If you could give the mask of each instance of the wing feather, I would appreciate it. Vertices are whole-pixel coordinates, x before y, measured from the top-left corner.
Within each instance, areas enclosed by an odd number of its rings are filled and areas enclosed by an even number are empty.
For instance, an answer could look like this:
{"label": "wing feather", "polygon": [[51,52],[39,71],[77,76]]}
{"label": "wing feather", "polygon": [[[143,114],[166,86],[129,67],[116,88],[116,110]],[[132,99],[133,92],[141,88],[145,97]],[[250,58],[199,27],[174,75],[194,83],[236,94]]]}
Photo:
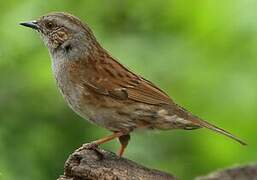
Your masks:
{"label": "wing feather", "polygon": [[[90,76],[91,73],[87,73],[83,77],[84,81],[86,79],[85,84],[86,86],[90,86],[94,91],[103,95],[107,95],[111,96],[115,95],[116,99],[120,97],[121,100],[129,99],[131,100],[148,104],[170,104],[173,102],[168,95],[157,87],[151,82],[135,74],[119,63],[115,60],[108,64],[105,64],[105,68],[98,69],[98,73],[92,73],[92,75],[97,74],[99,76],[91,76],[90,78],[84,78]],[[124,92],[127,92],[125,97]],[[122,91],[123,92],[119,92],[119,90]]]}

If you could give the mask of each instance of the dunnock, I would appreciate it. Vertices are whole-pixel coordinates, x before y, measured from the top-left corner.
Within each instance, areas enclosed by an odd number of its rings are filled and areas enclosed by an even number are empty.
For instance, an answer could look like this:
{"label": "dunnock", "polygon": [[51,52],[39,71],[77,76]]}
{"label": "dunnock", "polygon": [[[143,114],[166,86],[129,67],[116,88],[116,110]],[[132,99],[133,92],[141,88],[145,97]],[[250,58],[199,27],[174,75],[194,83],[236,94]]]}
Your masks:
{"label": "dunnock", "polygon": [[142,128],[147,129],[158,129],[162,130],[179,129],[189,130],[204,127],[229,137],[244,145],[246,144],[241,140],[228,132],[209,123],[192,114],[188,111],[177,104],[164,92],[151,82],[132,72],[121,64],[106,51],[97,41],[91,30],[88,26],[72,15],[65,13],[56,12],[45,15],[35,21],[20,23],[21,25],[29,27],[38,31],[49,50],[52,61],[52,69],[59,88],[64,98],[71,108],[82,117],[92,122],[113,132],[111,135],[95,141],[91,143],[92,147],[102,144],[113,139],[118,138],[121,144],[120,152],[117,154],[122,155],[127,145],[130,138],[130,134],[133,130]]}

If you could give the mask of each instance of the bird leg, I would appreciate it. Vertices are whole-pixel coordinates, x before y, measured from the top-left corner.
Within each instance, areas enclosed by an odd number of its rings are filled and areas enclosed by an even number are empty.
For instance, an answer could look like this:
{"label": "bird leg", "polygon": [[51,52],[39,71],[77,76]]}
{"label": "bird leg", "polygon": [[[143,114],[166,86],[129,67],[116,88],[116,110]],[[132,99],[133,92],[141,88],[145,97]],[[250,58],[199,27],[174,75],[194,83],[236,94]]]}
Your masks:
{"label": "bird leg", "polygon": [[130,139],[130,135],[129,134],[125,134],[121,132],[114,132],[113,134],[97,140],[86,144],[83,144],[83,146],[77,150],[76,150],[77,152],[82,150],[85,149],[92,149],[96,150],[96,151],[100,156],[101,154],[101,160],[103,155],[97,148],[97,146],[98,146],[105,143],[110,141],[116,138],[120,138],[119,139],[121,146],[119,152],[116,154],[120,157],[122,156],[128,144]]}
{"label": "bird leg", "polygon": [[113,134],[97,140],[92,142],[92,144],[95,144],[97,146],[103,144],[112,140],[118,137],[120,137],[124,135],[122,132],[114,132]]}
{"label": "bird leg", "polygon": [[119,135],[119,140],[121,145],[120,149],[117,154],[120,158],[122,156],[124,152],[126,147],[127,147],[128,144],[130,139],[130,135],[128,134],[120,136]]}
{"label": "bird leg", "polygon": [[84,149],[96,149],[96,147],[107,142],[112,140],[125,134],[121,132],[114,132],[113,134],[102,138],[92,142],[86,144],[82,144],[84,145],[76,151],[80,151]]}

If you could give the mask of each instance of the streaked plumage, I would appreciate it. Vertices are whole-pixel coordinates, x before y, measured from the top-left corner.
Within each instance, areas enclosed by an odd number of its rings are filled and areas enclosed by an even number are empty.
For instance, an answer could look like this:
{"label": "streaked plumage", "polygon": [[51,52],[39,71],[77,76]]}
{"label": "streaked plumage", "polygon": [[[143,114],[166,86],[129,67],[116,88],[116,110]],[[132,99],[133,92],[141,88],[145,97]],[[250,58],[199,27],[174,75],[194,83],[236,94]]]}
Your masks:
{"label": "streaked plumage", "polygon": [[195,116],[177,104],[164,92],[151,82],[132,72],[122,65],[107,52],[97,41],[89,27],[74,16],[64,13],[51,13],[41,18],[33,24],[23,23],[23,25],[31,27],[39,31],[49,51],[52,58],[52,67],[58,85],[65,99],[72,109],[84,118],[115,133],[113,135],[94,142],[100,144],[117,137],[119,138],[123,148],[120,152],[120,156],[123,152],[128,142],[130,133],[134,130],[139,128],[168,130],[171,129],[195,129],[204,127],[227,136],[245,145],[245,143],[231,134]]}

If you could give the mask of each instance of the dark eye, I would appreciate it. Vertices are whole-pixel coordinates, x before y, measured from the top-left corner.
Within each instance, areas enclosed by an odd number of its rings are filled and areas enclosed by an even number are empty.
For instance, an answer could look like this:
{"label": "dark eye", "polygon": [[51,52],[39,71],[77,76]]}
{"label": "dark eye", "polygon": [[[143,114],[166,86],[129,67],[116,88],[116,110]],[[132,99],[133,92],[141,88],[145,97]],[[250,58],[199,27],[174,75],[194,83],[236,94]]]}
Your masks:
{"label": "dark eye", "polygon": [[47,29],[53,29],[55,26],[53,22],[49,21],[48,22],[47,21],[45,25]]}

